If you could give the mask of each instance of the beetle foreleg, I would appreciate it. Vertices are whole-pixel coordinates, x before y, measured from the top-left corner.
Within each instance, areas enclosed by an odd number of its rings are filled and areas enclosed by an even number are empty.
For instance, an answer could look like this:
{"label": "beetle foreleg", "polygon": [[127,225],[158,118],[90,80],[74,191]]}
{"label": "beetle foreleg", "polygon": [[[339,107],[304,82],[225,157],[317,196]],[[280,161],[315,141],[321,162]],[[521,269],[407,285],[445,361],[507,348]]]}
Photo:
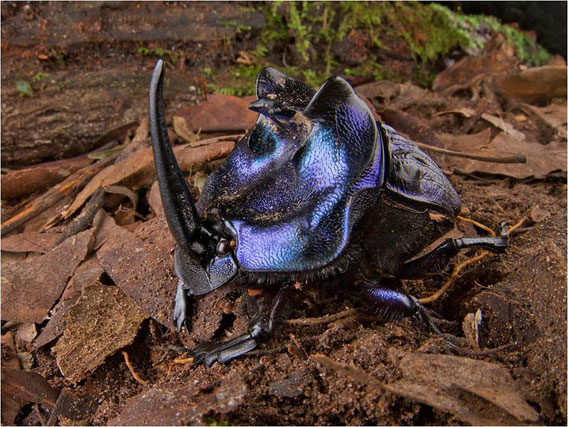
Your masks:
{"label": "beetle foreleg", "polygon": [[423,256],[407,262],[402,265],[399,271],[398,277],[405,279],[417,278],[423,276],[428,273],[438,273],[442,271],[450,261],[454,257],[463,249],[476,247],[488,250],[492,252],[499,253],[503,252],[508,246],[508,238],[506,226],[501,224],[498,236],[492,237],[466,238],[452,238],[446,240],[433,250]]}
{"label": "beetle foreleg", "polygon": [[173,313],[172,318],[179,332],[180,331],[184,325],[189,331],[189,321],[191,317],[191,313],[190,313],[192,305],[190,298],[192,298],[188,294],[189,287],[180,279],[178,282],[174,305]]}
{"label": "beetle foreleg", "polygon": [[226,342],[205,342],[197,345],[191,352],[194,359],[194,364],[198,364],[203,363],[207,366],[211,366],[214,362],[225,363],[254,349],[259,343],[268,339],[273,331],[277,324],[283,320],[285,305],[289,298],[289,293],[293,291],[292,287],[287,285],[282,287],[275,296],[267,310],[260,309],[258,313],[250,323],[248,327],[248,332],[233,339]]}

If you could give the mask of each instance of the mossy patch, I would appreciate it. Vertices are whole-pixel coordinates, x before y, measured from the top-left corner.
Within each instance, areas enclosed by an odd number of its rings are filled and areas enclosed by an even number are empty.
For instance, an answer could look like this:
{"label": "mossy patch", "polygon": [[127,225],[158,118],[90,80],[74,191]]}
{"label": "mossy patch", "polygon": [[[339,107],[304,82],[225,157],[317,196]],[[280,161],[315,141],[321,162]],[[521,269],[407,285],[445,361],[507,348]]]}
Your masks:
{"label": "mossy patch", "polygon": [[[414,65],[409,75],[415,83],[430,86],[437,72],[436,65],[449,54],[462,51],[473,55],[479,54],[489,39],[497,33],[503,34],[507,42],[514,50],[521,63],[538,66],[547,62],[551,55],[525,34],[500,22],[497,18],[480,15],[465,15],[451,10],[444,5],[400,2],[291,2],[275,1],[264,4],[253,4],[252,9],[265,15],[265,23],[259,34],[252,35],[258,39],[255,46],[249,53],[254,60],[252,64],[231,66],[223,76],[214,76],[208,86],[215,92],[236,95],[248,95],[254,93],[254,82],[256,74],[261,67],[270,64],[293,76],[301,79],[314,86],[318,86],[331,74],[341,74],[362,80],[398,80],[402,78],[397,72],[383,65],[390,56],[407,56]],[[219,85],[216,81],[224,81],[224,85]]]}

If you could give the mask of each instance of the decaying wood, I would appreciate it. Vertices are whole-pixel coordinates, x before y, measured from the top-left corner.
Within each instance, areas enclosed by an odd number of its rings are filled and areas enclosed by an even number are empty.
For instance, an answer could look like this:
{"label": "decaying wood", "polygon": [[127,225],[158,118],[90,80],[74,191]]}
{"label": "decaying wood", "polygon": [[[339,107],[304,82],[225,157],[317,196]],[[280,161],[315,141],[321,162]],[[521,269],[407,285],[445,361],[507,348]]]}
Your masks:
{"label": "decaying wood", "polygon": [[[9,81],[3,82],[4,88],[2,98],[3,111],[2,118],[2,162],[5,167],[34,164],[39,162],[75,156],[88,152],[107,143],[110,136],[104,137],[109,129],[122,129],[126,130],[147,114],[147,87],[149,83],[149,73],[139,72],[127,74],[114,68],[70,75],[61,72],[51,78],[55,83],[49,85],[39,94],[29,97],[22,98],[15,88],[15,82]],[[165,88],[165,95],[172,105],[187,98],[188,76],[172,72],[168,74],[169,84]]]}
{"label": "decaying wood", "polygon": [[62,182],[25,206],[23,210],[3,223],[1,229],[0,234],[5,235],[52,206],[66,196],[71,194],[86,185],[91,179],[94,176],[107,165],[115,159],[111,156],[98,162],[83,168],[74,173]]}

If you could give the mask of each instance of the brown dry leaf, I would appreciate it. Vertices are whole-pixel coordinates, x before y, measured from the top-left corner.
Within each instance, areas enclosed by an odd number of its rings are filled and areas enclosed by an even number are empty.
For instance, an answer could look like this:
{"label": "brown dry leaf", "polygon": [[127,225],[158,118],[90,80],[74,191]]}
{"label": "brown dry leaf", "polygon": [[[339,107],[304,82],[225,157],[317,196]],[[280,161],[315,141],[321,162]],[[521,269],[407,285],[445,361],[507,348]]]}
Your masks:
{"label": "brown dry leaf", "polygon": [[[146,184],[150,184],[154,180],[155,170],[152,148],[145,148],[132,153],[129,157],[104,169],[93,178],[77,196],[71,205],[63,214],[64,218],[68,218],[79,209],[92,194],[99,188],[120,183],[122,185],[137,189]],[[213,144],[194,147],[184,146],[174,147],[174,153],[182,170],[187,171],[198,168],[203,164],[209,161],[224,157],[234,148],[234,141],[220,141]]]}
{"label": "brown dry leaf", "polygon": [[436,134],[424,120],[399,110],[387,108],[380,113],[385,123],[406,135],[412,140],[417,141],[438,147],[442,147],[443,144]]}
{"label": "brown dry leaf", "polygon": [[117,286],[106,286],[97,281],[84,287],[82,294],[76,304],[70,309],[64,334],[53,348],[59,369],[66,379],[74,383],[86,378],[111,355],[121,348],[132,343],[142,322],[146,317],[126,295]]}
{"label": "brown dry leaf", "polygon": [[29,322],[41,323],[61,294],[68,280],[79,264],[85,257],[94,241],[94,230],[90,229],[73,236],[49,252],[42,256],[20,262],[15,262],[5,265],[2,272],[2,319]]}
{"label": "brown dry leaf", "polygon": [[515,75],[500,76],[495,79],[496,90],[505,98],[519,100],[526,103],[543,102],[556,98],[566,98],[567,94],[567,66],[544,66],[542,67],[530,68]]}
{"label": "brown dry leaf", "polygon": [[516,58],[503,44],[500,49],[475,57],[471,56],[467,56],[463,58],[450,67],[438,74],[431,87],[438,92],[447,93],[452,93],[458,90],[473,87],[489,74],[501,74],[509,72],[512,68],[516,67]]}
{"label": "brown dry leaf", "polygon": [[206,416],[212,413],[223,414],[230,413],[236,410],[244,403],[248,393],[248,388],[243,378],[237,372],[224,377],[220,383],[214,388],[212,383],[208,382],[188,386],[188,384],[167,384],[161,387],[155,387],[128,400],[120,413],[116,418],[109,420],[109,425],[202,425],[207,423]]}
{"label": "brown dry leaf", "polygon": [[46,379],[39,374],[12,368],[2,367],[1,385],[2,417],[2,424],[7,425],[13,425],[16,417],[19,411],[20,407],[28,403],[33,402],[43,405],[49,409],[53,408],[58,397],[60,391],[51,387]]}
{"label": "brown dry leaf", "polygon": [[35,340],[33,344],[36,349],[51,342],[62,334],[63,334],[65,326],[65,318],[71,306],[74,305],[80,296],[83,287],[99,279],[104,272],[104,270],[95,255],[92,256],[78,266],[73,276],[67,285],[60,300],[51,311],[49,321],[40,334]]}
{"label": "brown dry leaf", "polygon": [[164,212],[163,207],[159,186],[156,180],[152,185],[149,191],[147,196],[149,205],[157,216],[164,216]]}
{"label": "brown dry leaf", "polygon": [[221,132],[244,131],[252,128],[259,114],[248,109],[249,104],[257,99],[253,96],[242,98],[226,95],[217,95],[213,94],[208,96],[206,101],[197,105],[187,107],[178,112],[174,116],[174,123],[178,122],[178,129],[183,129],[195,132]]}
{"label": "brown dry leaf", "polygon": [[177,280],[173,273],[173,257],[171,252],[175,244],[163,217],[158,217],[144,223],[133,233],[115,225],[109,224],[111,235],[97,252],[97,256],[106,272],[112,279],[137,305],[143,312],[170,328],[175,329],[171,317],[171,305],[175,295]]}
{"label": "brown dry leaf", "polygon": [[173,119],[173,125],[175,133],[183,140],[188,143],[192,144],[198,140],[198,134],[193,132],[192,130],[188,128],[187,123],[184,117],[174,116]]}
{"label": "brown dry leaf", "polygon": [[567,105],[551,104],[543,108],[525,104],[524,103],[523,108],[527,113],[535,115],[547,125],[556,131],[562,138],[567,139],[567,132],[566,128],[567,124]]}
{"label": "brown dry leaf", "polygon": [[4,238],[1,241],[1,250],[7,252],[34,252],[45,253],[51,250],[61,235],[61,233],[49,233],[28,232],[24,233],[14,234]]}
{"label": "brown dry leaf", "polygon": [[[438,354],[406,353],[400,362],[400,368],[403,374],[403,380],[393,384],[388,384],[395,389],[400,388],[402,394],[412,398],[412,392],[418,384],[427,385],[440,394],[421,394],[417,399],[437,408],[454,413],[459,419],[476,424],[486,424],[482,420],[486,419],[491,424],[500,424],[507,421],[487,407],[489,403],[511,415],[521,422],[534,422],[538,420],[538,414],[525,400],[518,391],[518,386],[512,378],[506,368],[498,364],[462,357]],[[459,406],[454,406],[452,401],[459,402]],[[472,399],[475,395],[482,399]],[[500,418],[489,418],[496,416]]]}
{"label": "brown dry leaf", "polygon": [[487,113],[481,114],[481,118],[489,123],[505,132],[507,134],[520,141],[525,141],[526,139],[525,134],[515,129],[511,124],[507,123],[501,118]]}
{"label": "brown dry leaf", "polygon": [[484,162],[463,158],[447,156],[445,166],[450,167],[464,173],[474,173],[479,172],[484,173],[510,176],[519,179],[534,177],[543,177],[554,171],[560,170],[566,173],[566,143],[556,141],[546,145],[533,142],[523,142],[503,133],[499,134],[489,142],[488,138],[490,134],[488,129],[477,134],[467,135],[437,134],[445,144],[445,148],[458,151],[476,152],[482,155],[500,157],[515,155],[525,155],[528,163],[522,164],[514,163],[508,164]]}
{"label": "brown dry leaf", "polygon": [[63,425],[63,419],[72,420],[72,425],[91,425],[90,419],[94,414],[96,410],[98,402],[97,396],[86,394],[77,393],[69,388],[63,388],[60,393],[49,419],[46,425]]}
{"label": "brown dry leaf", "polygon": [[[507,123],[499,117],[487,113],[483,113],[479,116],[484,120],[508,134],[514,137],[520,141],[525,141],[526,137],[523,133],[515,129],[511,124]],[[469,118],[475,115],[475,110],[470,108],[465,107],[458,109],[448,110],[437,113],[437,115],[452,114],[450,113],[458,114],[464,117]]]}

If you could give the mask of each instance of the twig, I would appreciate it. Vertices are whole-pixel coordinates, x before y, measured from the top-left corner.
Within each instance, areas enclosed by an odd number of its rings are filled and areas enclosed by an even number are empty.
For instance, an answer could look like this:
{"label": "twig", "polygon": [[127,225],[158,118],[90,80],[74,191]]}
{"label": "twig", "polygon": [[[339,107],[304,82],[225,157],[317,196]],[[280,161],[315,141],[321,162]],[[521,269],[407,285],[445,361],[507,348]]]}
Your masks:
{"label": "twig", "polygon": [[487,162],[496,163],[527,163],[527,158],[523,155],[517,155],[501,157],[485,156],[474,154],[456,151],[433,146],[428,144],[416,142],[417,146],[422,149],[442,153],[450,156],[466,158]]}
{"label": "twig", "polygon": [[127,352],[126,351],[122,351],[123,357],[124,355],[125,362],[129,370],[136,381],[143,385],[147,385],[148,384],[146,381],[139,377],[139,376],[135,371],[129,360],[129,357]]}
{"label": "twig", "polygon": [[49,208],[64,198],[86,185],[88,181],[113,160],[113,156],[85,167],[79,170],[33,201],[25,206],[23,210],[5,222],[1,227],[0,234],[4,236]]}
{"label": "twig", "polygon": [[350,308],[352,309],[347,309],[341,312],[322,316],[321,317],[313,318],[287,319],[289,320],[285,321],[289,324],[298,325],[316,325],[328,323],[333,322],[339,319],[353,315],[357,312],[354,308]]}
{"label": "twig", "polygon": [[481,357],[486,356],[492,355],[496,353],[520,346],[518,343],[510,343],[497,347],[488,349],[480,350],[476,350],[467,348],[459,347],[452,347],[452,350],[457,353],[462,355],[475,356]]}
{"label": "twig", "polygon": [[86,229],[91,223],[95,215],[103,203],[105,192],[103,189],[99,189],[90,199],[82,211],[66,228],[56,242],[54,246],[56,246],[68,238]]}

